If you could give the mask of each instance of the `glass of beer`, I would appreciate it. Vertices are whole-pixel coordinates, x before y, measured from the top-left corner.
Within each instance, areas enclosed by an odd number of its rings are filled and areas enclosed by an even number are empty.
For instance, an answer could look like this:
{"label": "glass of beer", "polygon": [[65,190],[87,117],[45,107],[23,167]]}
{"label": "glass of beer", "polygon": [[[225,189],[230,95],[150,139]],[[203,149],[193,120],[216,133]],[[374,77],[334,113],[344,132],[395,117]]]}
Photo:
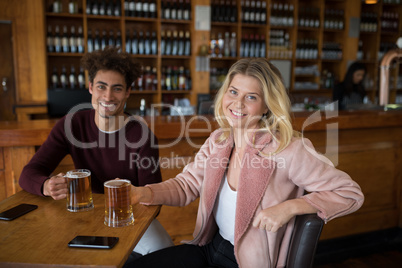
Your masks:
{"label": "glass of beer", "polygon": [[118,179],[120,180],[109,180],[104,183],[105,201],[105,217],[104,224],[110,227],[121,227],[133,224],[134,218],[132,208],[130,195],[131,189],[131,182],[128,180]]}
{"label": "glass of beer", "polygon": [[67,198],[67,210],[72,212],[85,211],[90,210],[94,208],[92,195],[91,184],[91,172],[86,169],[78,169],[72,170],[67,172],[66,175],[68,191]]}

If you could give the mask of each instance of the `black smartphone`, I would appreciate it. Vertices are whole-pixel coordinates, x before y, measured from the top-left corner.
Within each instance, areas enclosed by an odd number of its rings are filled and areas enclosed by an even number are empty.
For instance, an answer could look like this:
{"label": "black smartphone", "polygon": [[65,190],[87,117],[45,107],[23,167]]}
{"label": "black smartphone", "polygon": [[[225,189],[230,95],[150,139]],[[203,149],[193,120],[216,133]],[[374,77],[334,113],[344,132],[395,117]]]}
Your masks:
{"label": "black smartphone", "polygon": [[77,236],[67,244],[70,247],[85,248],[106,249],[110,249],[113,248],[118,241],[120,239],[117,237],[113,237],[93,236]]}
{"label": "black smartphone", "polygon": [[31,204],[27,204],[23,203],[5,211],[0,213],[0,219],[2,220],[6,220],[10,221],[15,219],[39,207],[36,205]]}

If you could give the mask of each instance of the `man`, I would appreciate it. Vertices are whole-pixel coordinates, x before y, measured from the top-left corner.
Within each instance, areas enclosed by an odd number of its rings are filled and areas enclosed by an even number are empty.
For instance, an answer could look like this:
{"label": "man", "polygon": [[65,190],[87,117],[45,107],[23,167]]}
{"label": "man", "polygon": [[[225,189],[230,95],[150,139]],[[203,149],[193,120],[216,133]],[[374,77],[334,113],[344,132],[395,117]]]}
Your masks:
{"label": "man", "polygon": [[[63,173],[55,175],[50,175],[65,156],[70,153],[76,169],[89,169],[91,173],[92,192],[97,193],[103,193],[103,183],[108,180],[116,178],[129,179],[134,186],[141,186],[162,181],[158,161],[159,155],[156,138],[147,126],[129,115],[123,111],[127,100],[130,95],[131,85],[141,74],[140,67],[129,54],[120,51],[114,47],[108,47],[101,51],[96,51],[85,55],[81,60],[82,65],[89,73],[89,91],[92,96],[92,110],[90,105],[80,104],[73,108],[70,113],[57,122],[46,140],[23,170],[19,180],[20,186],[25,190],[34,194],[51,197],[56,200],[66,198],[67,192],[67,184]],[[154,220],[136,247],[134,251],[143,255],[156,250],[173,245],[171,238],[156,219]]]}

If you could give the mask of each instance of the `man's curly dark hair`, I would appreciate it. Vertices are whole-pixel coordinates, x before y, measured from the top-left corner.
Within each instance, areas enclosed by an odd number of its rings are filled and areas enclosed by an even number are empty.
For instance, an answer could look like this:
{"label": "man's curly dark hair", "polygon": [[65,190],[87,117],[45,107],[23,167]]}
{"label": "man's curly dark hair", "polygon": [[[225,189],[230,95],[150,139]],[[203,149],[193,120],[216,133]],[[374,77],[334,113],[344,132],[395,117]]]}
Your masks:
{"label": "man's curly dark hair", "polygon": [[98,50],[84,55],[81,60],[81,65],[84,69],[88,70],[89,80],[92,84],[96,75],[99,70],[111,70],[120,73],[125,77],[125,81],[128,89],[135,80],[142,74],[140,64],[136,62],[134,58],[129,54],[125,52],[120,52],[118,47],[109,46],[104,48],[103,50]]}

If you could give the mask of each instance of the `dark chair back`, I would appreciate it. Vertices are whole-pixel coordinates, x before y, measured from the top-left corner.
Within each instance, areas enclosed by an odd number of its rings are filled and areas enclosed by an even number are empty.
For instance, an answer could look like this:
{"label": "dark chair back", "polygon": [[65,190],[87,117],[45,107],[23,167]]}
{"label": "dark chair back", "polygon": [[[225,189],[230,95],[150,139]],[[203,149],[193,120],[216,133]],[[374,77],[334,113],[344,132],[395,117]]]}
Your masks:
{"label": "dark chair back", "polygon": [[318,241],[320,237],[324,222],[315,214],[305,214],[296,216],[295,224],[288,253],[287,262],[286,268],[311,268],[313,264],[317,245]]}

